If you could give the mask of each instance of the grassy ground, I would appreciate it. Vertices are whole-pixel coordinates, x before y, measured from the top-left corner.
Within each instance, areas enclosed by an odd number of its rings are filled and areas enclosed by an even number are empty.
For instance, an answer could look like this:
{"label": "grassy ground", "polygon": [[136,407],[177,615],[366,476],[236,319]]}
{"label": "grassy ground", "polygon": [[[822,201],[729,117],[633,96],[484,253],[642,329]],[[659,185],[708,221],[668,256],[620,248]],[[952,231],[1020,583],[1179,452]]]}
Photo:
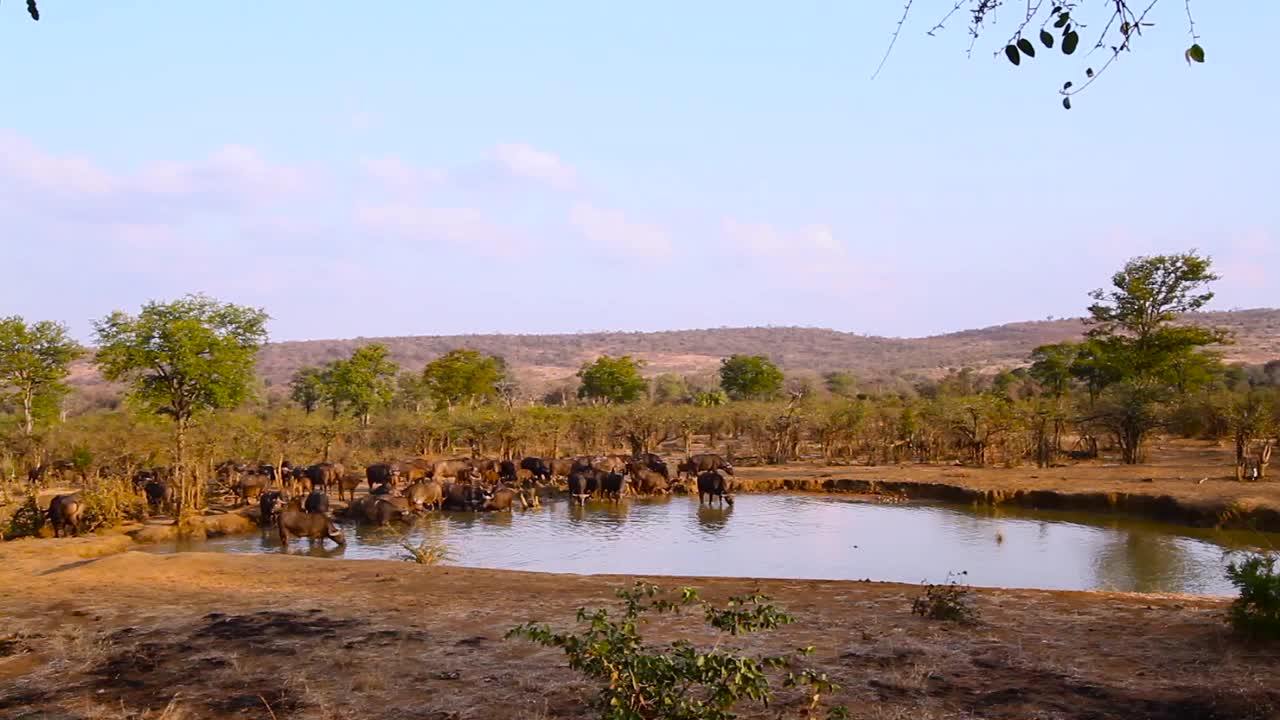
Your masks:
{"label": "grassy ground", "polygon": [[[554,651],[502,639],[508,627],[530,619],[568,626],[577,607],[613,603],[612,591],[632,578],[567,576],[425,566],[389,561],[341,561],[289,556],[169,555],[123,552],[118,538],[18,541],[0,547],[0,718],[42,718],[588,718],[590,690]],[[714,598],[760,589],[797,617],[797,624],[750,641],[754,648],[780,652],[808,644],[819,649],[813,661],[844,686],[837,696],[860,718],[1273,718],[1280,709],[1280,648],[1251,647],[1228,634],[1222,622],[1224,602],[1207,598],[1013,590],[976,590],[982,622],[970,628],[922,620],[908,610],[920,588],[897,584],[692,578],[662,582],[695,585]],[[668,639],[677,626],[661,622],[653,631]],[[776,717],[777,708],[747,717]]]}

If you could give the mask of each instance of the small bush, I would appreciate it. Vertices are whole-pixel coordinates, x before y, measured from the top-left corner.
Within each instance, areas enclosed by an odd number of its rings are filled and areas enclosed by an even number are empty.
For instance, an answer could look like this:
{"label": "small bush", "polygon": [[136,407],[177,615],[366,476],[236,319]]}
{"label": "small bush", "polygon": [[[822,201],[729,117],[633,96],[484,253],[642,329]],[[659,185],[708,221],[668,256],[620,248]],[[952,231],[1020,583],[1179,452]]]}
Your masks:
{"label": "small bush", "polygon": [[[736,703],[746,700],[766,707],[773,696],[772,678],[781,680],[782,687],[802,689],[807,700],[802,717],[816,718],[823,697],[839,689],[823,673],[796,667],[796,657],[741,655],[715,647],[703,652],[687,640],[677,640],[661,648],[646,644],[640,632],[645,613],[678,613],[687,608],[699,608],[709,626],[733,636],[780,627],[794,621],[758,594],[731,598],[723,609],[700,599],[692,587],[669,592],[639,581],[633,588],[616,591],[625,604],[621,616],[613,617],[607,609],[578,609],[577,620],[588,627],[580,633],[554,632],[545,625],[523,624],[508,631],[506,638],[520,637],[545,646],[562,648],[572,669],[603,683],[595,701],[602,720],[731,720]],[[848,718],[847,710],[842,706],[827,709],[826,718]],[[804,648],[797,655],[809,655],[813,648]]]}
{"label": "small bush", "polygon": [[448,546],[441,540],[430,538],[425,538],[417,544],[402,540],[401,545],[406,552],[401,557],[404,561],[427,565],[436,565],[452,559],[453,555]]}
{"label": "small bush", "polygon": [[147,506],[145,501],[137,492],[128,481],[121,479],[108,479],[99,481],[78,493],[83,504],[82,527],[89,532],[101,527],[113,527],[127,522],[144,520],[147,516]]}
{"label": "small bush", "polygon": [[[963,624],[976,624],[979,619],[979,613],[973,602],[972,588],[958,583],[956,574],[950,572],[944,584],[930,584],[926,585],[924,594],[913,601],[911,609],[912,613],[930,619],[956,622]],[[967,575],[967,572],[960,572],[960,576]]]}
{"label": "small bush", "polygon": [[29,494],[27,498],[14,512],[9,520],[8,526],[4,533],[4,539],[14,539],[24,537],[38,537],[47,519],[44,509],[39,507],[35,492]]}
{"label": "small bush", "polygon": [[1232,584],[1238,589],[1240,594],[1232,604],[1228,612],[1228,621],[1238,633],[1250,638],[1268,640],[1280,640],[1280,571],[1276,566],[1278,557],[1274,555],[1254,555],[1238,563],[1233,562],[1228,565],[1227,574]]}

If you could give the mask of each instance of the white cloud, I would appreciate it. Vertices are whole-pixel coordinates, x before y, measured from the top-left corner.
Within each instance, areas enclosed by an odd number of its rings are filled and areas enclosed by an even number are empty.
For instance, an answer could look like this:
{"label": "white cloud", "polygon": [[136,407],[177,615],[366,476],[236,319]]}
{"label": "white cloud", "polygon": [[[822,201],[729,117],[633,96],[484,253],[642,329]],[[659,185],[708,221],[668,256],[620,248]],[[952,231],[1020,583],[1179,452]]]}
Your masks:
{"label": "white cloud", "polygon": [[737,263],[744,272],[752,273],[754,282],[791,289],[813,290],[840,296],[860,295],[870,290],[885,288],[888,284],[886,270],[865,258],[855,257],[848,246],[837,237],[829,225],[815,224],[793,229],[781,229],[771,224],[749,223],[728,220],[724,222],[722,250],[729,256],[724,261]]}
{"label": "white cloud", "polygon": [[554,154],[536,148],[526,144],[498,144],[489,153],[489,157],[501,171],[513,177],[536,181],[563,190],[576,186],[576,173],[574,169]]}
{"label": "white cloud", "polygon": [[431,188],[436,187],[446,182],[449,176],[447,171],[437,168],[420,168],[412,165],[399,158],[392,156],[366,159],[361,162],[363,170],[368,177],[386,189],[397,194],[419,194]]}
{"label": "white cloud", "polygon": [[522,235],[493,221],[484,213],[476,209],[459,207],[426,207],[403,203],[360,206],[356,212],[357,222],[366,229],[413,241],[449,243],[463,249],[486,255],[502,257],[521,254],[528,244]]}
{"label": "white cloud", "polygon": [[632,221],[621,212],[580,202],[574,205],[570,212],[570,224],[589,242],[609,253],[629,258],[657,260],[669,257],[672,253],[672,243],[667,233],[661,228]]}

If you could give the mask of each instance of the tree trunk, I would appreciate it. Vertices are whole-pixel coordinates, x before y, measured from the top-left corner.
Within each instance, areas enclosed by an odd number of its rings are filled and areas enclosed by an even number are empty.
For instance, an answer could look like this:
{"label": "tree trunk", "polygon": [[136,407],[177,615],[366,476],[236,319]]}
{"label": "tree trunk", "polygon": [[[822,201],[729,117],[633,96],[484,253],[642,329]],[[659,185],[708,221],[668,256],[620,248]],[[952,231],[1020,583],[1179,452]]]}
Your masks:
{"label": "tree trunk", "polygon": [[33,398],[34,390],[29,387],[24,389],[22,398],[23,402],[23,425],[26,437],[31,437],[34,431],[33,412]]}

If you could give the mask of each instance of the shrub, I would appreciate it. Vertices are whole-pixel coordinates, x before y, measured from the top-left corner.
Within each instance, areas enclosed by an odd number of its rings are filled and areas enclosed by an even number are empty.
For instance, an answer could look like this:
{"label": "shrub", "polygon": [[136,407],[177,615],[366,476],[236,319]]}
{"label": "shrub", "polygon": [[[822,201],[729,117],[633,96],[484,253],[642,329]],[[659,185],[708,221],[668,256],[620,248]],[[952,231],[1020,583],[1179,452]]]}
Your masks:
{"label": "shrub", "polygon": [[1274,555],[1253,555],[1238,563],[1232,562],[1228,565],[1227,574],[1231,582],[1239,591],[1239,595],[1232,604],[1228,612],[1228,619],[1233,628],[1244,636],[1257,639],[1274,640],[1280,639],[1280,571],[1276,566],[1278,557]]}
{"label": "shrub", "polygon": [[[911,613],[930,619],[956,622],[963,624],[973,624],[979,621],[979,613],[973,602],[972,588],[958,584],[956,573],[948,573],[947,580],[944,584],[927,584],[923,595],[913,600]],[[967,575],[967,572],[960,572],[960,576]]]}
{"label": "shrub", "polygon": [[[774,693],[770,678],[781,676],[782,687],[803,689],[806,695],[805,717],[816,717],[822,698],[839,688],[822,673],[796,667],[796,657],[741,655],[714,647],[705,653],[686,640],[676,640],[663,647],[647,645],[640,632],[644,614],[680,613],[683,609],[700,608],[708,625],[732,636],[776,628],[793,622],[793,618],[768,603],[768,598],[758,594],[731,598],[723,609],[700,599],[693,587],[669,591],[639,581],[631,588],[616,591],[625,604],[622,614],[614,618],[607,609],[578,609],[577,620],[588,627],[580,633],[552,631],[548,626],[529,623],[510,629],[506,638],[518,637],[565,651],[572,669],[603,683],[595,700],[602,720],[728,720],[734,717],[733,708],[741,700],[767,705]],[[841,706],[828,709],[827,718],[847,718],[847,711]],[[809,655],[813,648],[805,648],[797,654]]]}
{"label": "shrub", "polygon": [[22,504],[16,508],[9,520],[8,526],[4,533],[4,539],[12,539],[24,537],[37,537],[44,525],[47,517],[44,509],[39,507],[36,492],[31,492]]}
{"label": "shrub", "polygon": [[99,481],[78,493],[83,504],[82,527],[89,531],[102,527],[113,527],[127,522],[144,520],[147,516],[147,506],[145,501],[137,492],[128,481],[118,478]]}
{"label": "shrub", "polygon": [[400,558],[406,561],[426,565],[436,565],[448,560],[452,559],[452,553],[448,546],[442,541],[434,538],[425,538],[416,544],[405,540],[400,543],[406,552]]}

